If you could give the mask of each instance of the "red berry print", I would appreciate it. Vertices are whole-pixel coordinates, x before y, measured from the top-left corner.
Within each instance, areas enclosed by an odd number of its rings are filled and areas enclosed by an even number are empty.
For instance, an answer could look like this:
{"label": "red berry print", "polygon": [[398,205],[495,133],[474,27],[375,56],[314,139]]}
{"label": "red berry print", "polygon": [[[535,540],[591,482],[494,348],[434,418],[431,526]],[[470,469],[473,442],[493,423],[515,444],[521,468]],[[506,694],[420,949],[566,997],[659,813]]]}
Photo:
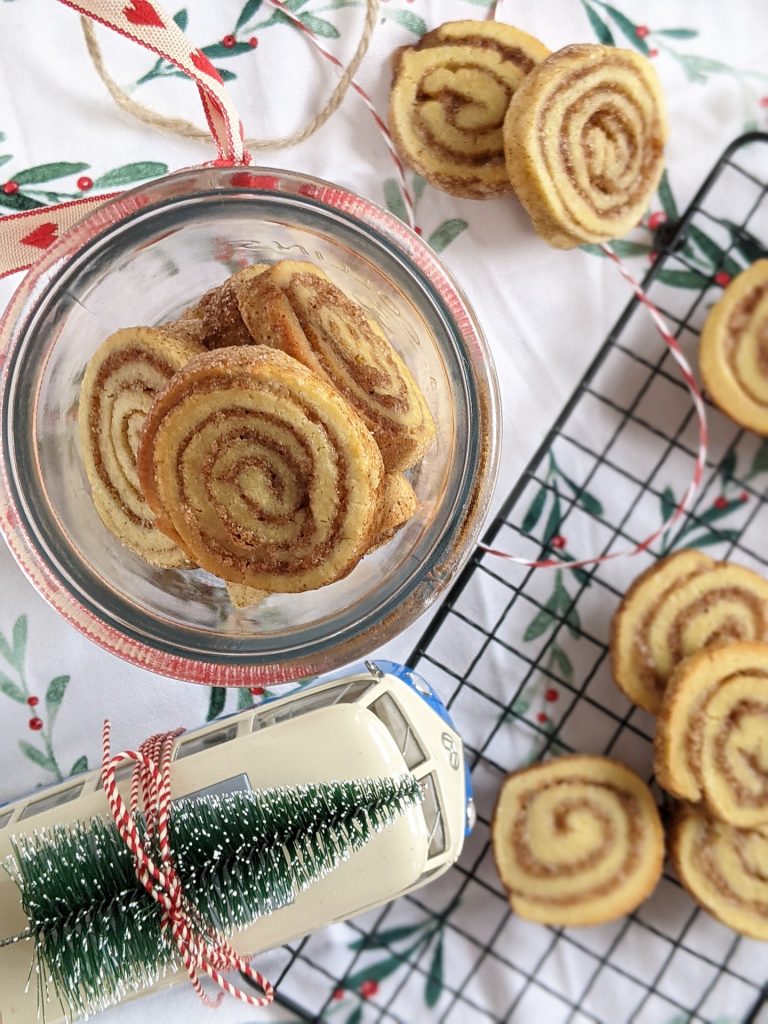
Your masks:
{"label": "red berry print", "polygon": [[745,491],[741,491],[739,495],[739,499],[742,503],[746,503],[749,499],[749,494]]}
{"label": "red berry print", "polygon": [[251,48],[257,48],[259,44],[259,38],[255,36],[249,37],[248,43]]}
{"label": "red berry print", "polygon": [[39,731],[43,728],[44,722],[38,717],[32,717],[29,722],[29,728],[34,731]]}
{"label": "red berry print", "polygon": [[724,271],[719,271],[714,277],[715,283],[722,287],[726,286],[730,283],[731,279],[731,275]]}
{"label": "red berry print", "polygon": [[39,697],[35,696],[30,696],[27,700],[28,706],[32,707],[36,707],[39,703]]}
{"label": "red berry print", "polygon": [[341,1001],[344,997],[344,989],[338,988],[334,990],[332,998],[337,1001]]}
{"label": "red berry print", "polygon": [[551,540],[551,546],[556,549],[564,549],[567,542],[565,537],[561,535],[555,535]]}
{"label": "red berry print", "polygon": [[373,996],[378,992],[379,986],[375,980],[367,979],[361,985],[359,991],[362,998],[367,999]]}
{"label": "red berry print", "polygon": [[93,186],[94,182],[89,176],[83,176],[77,179],[77,188],[81,191],[86,191],[90,190]]}
{"label": "red berry print", "polygon": [[657,57],[659,52],[658,49],[653,48],[648,50],[648,57],[652,59],[653,58]]}
{"label": "red berry print", "polygon": [[768,107],[768,96],[764,96],[759,99],[759,105],[762,107]]}
{"label": "red berry print", "polygon": [[227,34],[221,41],[223,46],[229,49],[233,48],[236,44],[236,37],[231,34]]}
{"label": "red berry print", "polygon": [[542,724],[547,723],[549,720],[548,715],[544,712],[539,712],[536,717],[538,722]]}
{"label": "red berry print", "polygon": [[10,180],[3,185],[3,192],[8,195],[12,195],[18,192],[19,188],[19,184],[12,180]]}
{"label": "red berry print", "polygon": [[665,212],[661,211],[656,211],[649,216],[648,221],[648,226],[650,230],[656,230],[659,226],[667,221],[667,216]]}
{"label": "red berry print", "polygon": [[658,258],[658,252],[654,251],[648,252],[648,260],[651,264],[655,263]]}
{"label": "red berry print", "polygon": [[554,688],[548,688],[545,692],[544,696],[546,701],[551,703],[556,701],[559,696],[558,691]]}
{"label": "red berry print", "polygon": [[714,502],[714,507],[719,510],[725,509],[728,505],[728,500],[722,495],[718,496]]}
{"label": "red berry print", "polygon": [[420,236],[420,238],[423,234],[423,229],[419,226],[415,226],[414,230],[416,234]]}
{"label": "red berry print", "polygon": [[649,33],[649,28],[645,25],[638,25],[635,30],[636,37],[643,39],[647,37]]}
{"label": "red berry print", "polygon": [[261,696],[264,694],[265,690],[263,686],[255,686],[250,688],[250,693],[254,696]]}

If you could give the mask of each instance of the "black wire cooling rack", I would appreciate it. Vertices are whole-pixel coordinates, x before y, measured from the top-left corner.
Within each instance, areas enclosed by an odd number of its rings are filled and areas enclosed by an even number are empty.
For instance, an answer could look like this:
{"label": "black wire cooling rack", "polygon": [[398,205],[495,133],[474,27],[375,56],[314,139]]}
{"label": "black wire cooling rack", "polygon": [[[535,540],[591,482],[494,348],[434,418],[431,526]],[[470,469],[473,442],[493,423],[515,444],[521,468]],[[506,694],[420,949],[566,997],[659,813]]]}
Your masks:
{"label": "black wire cooling rack", "polygon": [[[477,550],[408,660],[439,690],[465,738],[478,808],[478,823],[457,866],[429,887],[346,924],[342,942],[320,933],[282,951],[277,999],[302,1019],[353,1024],[505,1021],[514,1024],[619,1024],[733,1024],[768,1020],[768,954],[764,945],[740,938],[697,908],[668,870],[651,899],[628,918],[600,928],[564,929],[526,924],[511,914],[496,876],[489,847],[489,822],[498,787],[506,772],[544,755],[575,750],[614,755],[651,780],[653,719],[624,700],[610,680],[607,643],[610,618],[630,580],[655,557],[681,546],[706,547],[711,554],[766,571],[768,508],[762,500],[768,475],[768,443],[742,431],[709,406],[712,439],[703,488],[690,515],[647,556],[621,559],[588,569],[526,570]],[[485,535],[484,541],[530,558],[560,558],[625,549],[650,534],[673,507],[690,477],[696,450],[696,427],[690,401],[675,366],[635,299],[626,307],[580,384]],[[670,194],[662,195],[668,217],[655,233],[655,260],[642,283],[694,364],[699,328],[726,281],[757,258],[768,256],[768,134],[750,133],[729,146],[684,214],[678,217]]]}

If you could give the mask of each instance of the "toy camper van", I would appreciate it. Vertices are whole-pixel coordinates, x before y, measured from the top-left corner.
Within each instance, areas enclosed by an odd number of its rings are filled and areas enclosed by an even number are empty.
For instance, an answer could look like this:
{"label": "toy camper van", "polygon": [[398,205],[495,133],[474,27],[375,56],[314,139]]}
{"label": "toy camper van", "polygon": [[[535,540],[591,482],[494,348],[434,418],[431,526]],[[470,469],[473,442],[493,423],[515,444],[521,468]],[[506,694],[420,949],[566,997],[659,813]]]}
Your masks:
{"label": "toy camper van", "polygon": [[[173,798],[355,778],[394,776],[409,770],[422,782],[424,801],[406,812],[331,873],[297,895],[294,902],[259,920],[233,938],[236,947],[256,953],[269,949],[403,895],[439,876],[455,862],[475,818],[461,740],[446,710],[428,683],[413,671],[390,661],[367,662],[360,672],[306,688],[184,734],[175,741],[171,773]],[[0,859],[11,853],[10,836],[108,814],[98,769],[35,792],[0,809]],[[0,949],[0,1019],[3,1024],[34,1024],[38,1019],[38,992],[34,978],[28,986],[33,944],[23,941]],[[26,922],[14,881],[0,872],[0,939],[23,932]],[[52,992],[43,1010],[47,1024],[64,1021],[64,1012]],[[122,795],[128,797],[130,765],[117,772]],[[155,989],[184,981],[185,972],[164,978]]]}

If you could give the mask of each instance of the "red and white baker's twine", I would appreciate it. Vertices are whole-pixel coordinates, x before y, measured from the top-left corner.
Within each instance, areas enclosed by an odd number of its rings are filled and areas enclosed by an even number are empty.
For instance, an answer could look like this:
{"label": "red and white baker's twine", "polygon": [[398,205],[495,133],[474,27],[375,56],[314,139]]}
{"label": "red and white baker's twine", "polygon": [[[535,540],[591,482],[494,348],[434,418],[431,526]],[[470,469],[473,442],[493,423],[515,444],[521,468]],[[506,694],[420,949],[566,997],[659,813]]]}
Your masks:
{"label": "red and white baker's twine", "polygon": [[[199,88],[209,126],[219,151],[218,164],[250,163],[250,157],[243,149],[243,127],[217,73],[201,52],[190,47],[178,26],[147,0],[132,0],[125,5],[122,0],[60,0],[65,4],[131,38],[173,62],[195,80]],[[702,480],[707,450],[707,425],[704,404],[690,366],[659,312],[622,261],[609,245],[603,244],[601,248],[614,264],[647,311],[666,346],[679,367],[695,408],[699,426],[698,449],[692,478],[680,503],[655,532],[633,547],[601,556],[569,561],[556,559],[528,560],[482,544],[480,548],[488,553],[530,568],[570,567],[574,568],[601,563],[615,558],[635,555],[647,549],[685,514],[692,504]],[[409,225],[416,230],[414,202],[407,184],[404,167],[396,151],[389,131],[367,92],[352,77],[350,84],[370,113],[383,139],[396,171]],[[321,44],[315,33],[287,8],[282,0],[268,0],[271,6],[278,10],[309,39],[316,50],[339,71],[344,70],[340,61]],[[14,231],[16,219],[29,213],[0,219],[0,251],[3,247],[3,231]],[[33,232],[22,237],[6,239],[6,244],[18,246],[19,242],[38,246]],[[496,18],[504,0],[495,0],[489,11],[490,19]],[[41,213],[55,216],[56,207],[47,207]]]}
{"label": "red and white baker's twine", "polygon": [[[358,94],[371,115],[382,136],[398,175],[398,183],[405,206],[410,228],[416,228],[414,203],[407,184],[404,167],[394,146],[388,127],[377,111],[368,93],[352,78],[349,86]],[[268,0],[271,6],[279,10],[298,28],[305,34],[319,53],[342,73],[344,69],[340,61],[320,43],[317,36],[287,8],[281,0]]]}
{"label": "red and white baker's twine", "polygon": [[640,303],[644,306],[673,358],[678,365],[694,406],[698,423],[698,441],[696,458],[692,477],[683,497],[669,516],[656,531],[634,546],[608,554],[576,560],[545,559],[532,561],[516,556],[481,543],[477,546],[487,553],[529,568],[579,568],[590,565],[596,565],[621,557],[630,557],[645,551],[683,516],[691,506],[700,487],[706,462],[708,439],[708,430],[705,407],[701,393],[690,366],[677,341],[670,331],[658,310],[619,257],[608,244],[604,243],[599,247],[617,267],[621,275],[631,286]]}
{"label": "red and white baker's twine", "polygon": [[[216,1007],[227,994],[252,1007],[264,1007],[274,1000],[274,988],[249,962],[250,958],[237,952],[209,923],[203,921],[184,895],[180,881],[174,868],[168,833],[168,820],[171,796],[170,767],[173,742],[183,729],[154,735],[142,744],[137,751],[124,751],[114,756],[110,755],[110,723],[105,720],[103,732],[103,752],[102,779],[110,810],[119,834],[132,854],[137,878],[143,887],[162,907],[161,930],[170,930],[191,983],[204,1005]],[[128,761],[135,762],[131,783],[130,808],[126,807],[117,787],[115,774],[118,767]],[[263,996],[249,995],[229,982],[223,974],[235,970],[241,972],[263,991]],[[161,862],[157,865],[147,851],[137,824],[140,797],[143,805],[148,843],[156,839]],[[221,990],[213,1001],[205,994],[200,979],[200,973],[207,974]]]}

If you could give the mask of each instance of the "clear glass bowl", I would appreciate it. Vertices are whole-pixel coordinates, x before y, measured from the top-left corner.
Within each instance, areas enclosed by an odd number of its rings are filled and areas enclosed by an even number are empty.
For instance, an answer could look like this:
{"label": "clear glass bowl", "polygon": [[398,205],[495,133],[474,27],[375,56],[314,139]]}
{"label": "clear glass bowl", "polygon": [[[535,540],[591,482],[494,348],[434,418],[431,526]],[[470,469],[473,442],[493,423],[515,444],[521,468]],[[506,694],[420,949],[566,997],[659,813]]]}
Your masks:
{"label": "clear glass bowl", "polygon": [[[489,502],[497,469],[499,432],[497,383],[491,356],[469,304],[434,252],[400,221],[367,200],[322,181],[271,169],[202,168],[175,174],[128,192],[98,210],[57,240],[22,282],[0,326],[4,358],[0,413],[2,425],[1,528],[19,564],[43,596],[78,629],[112,653],[161,674],[212,684],[243,685],[290,679],[330,670],[368,653],[409,625],[453,578],[473,548]],[[222,582],[202,571],[162,570],[149,565],[118,542],[102,524],[90,499],[76,432],[80,382],[91,353],[118,327],[164,322],[247,262],[274,262],[289,257],[318,262],[338,285],[378,318],[422,387],[437,424],[437,442],[410,475],[421,505],[418,514],[386,546],[364,558],[348,577],[317,592],[272,596],[251,610],[233,610]]]}

